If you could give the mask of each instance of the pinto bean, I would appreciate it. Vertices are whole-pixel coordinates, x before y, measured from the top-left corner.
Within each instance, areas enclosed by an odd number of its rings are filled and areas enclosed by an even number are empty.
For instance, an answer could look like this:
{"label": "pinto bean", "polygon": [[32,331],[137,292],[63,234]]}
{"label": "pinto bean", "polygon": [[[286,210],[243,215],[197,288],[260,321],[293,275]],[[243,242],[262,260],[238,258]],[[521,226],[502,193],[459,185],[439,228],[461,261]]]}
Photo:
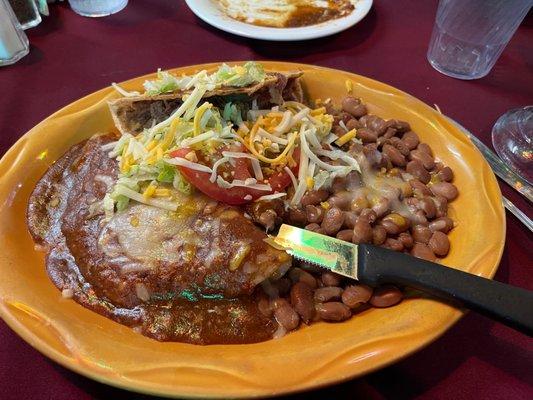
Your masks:
{"label": "pinto bean", "polygon": [[299,316],[295,310],[288,304],[286,305],[275,309],[274,316],[277,322],[284,328],[288,331],[296,329],[298,327],[300,320]]}
{"label": "pinto bean", "polygon": [[333,135],[334,134],[339,137],[343,136],[347,131],[342,126],[338,125],[337,125],[332,128]]}
{"label": "pinto bean", "polygon": [[428,243],[432,235],[432,231],[427,227],[422,225],[415,225],[411,230],[414,241],[419,243],[426,244]]}
{"label": "pinto bean", "polygon": [[325,303],[320,303],[316,305],[316,310],[318,315],[322,320],[329,321],[338,322],[346,320],[351,317],[351,312],[349,307],[344,304],[340,302],[329,302]]}
{"label": "pinto bean", "polygon": [[441,196],[435,196],[433,199],[436,206],[437,211],[436,212],[436,216],[437,218],[444,217],[447,215],[448,205],[448,201],[445,197]]}
{"label": "pinto bean", "polygon": [[431,191],[436,195],[442,196],[448,200],[449,201],[451,201],[455,199],[458,195],[458,191],[455,185],[452,184],[448,182],[440,182],[434,184],[430,186]]}
{"label": "pinto bean", "polygon": [[403,296],[402,292],[396,287],[391,285],[385,285],[375,289],[371,298],[370,299],[370,304],[375,307],[379,308],[383,308],[392,306],[398,304],[402,300]]}
{"label": "pinto bean", "polygon": [[273,230],[280,222],[281,224],[281,220],[273,209],[268,209],[261,213],[258,219],[258,222],[269,231]]}
{"label": "pinto bean", "polygon": [[436,257],[432,250],[425,244],[421,243],[415,243],[412,249],[411,250],[411,255],[412,255],[418,258],[424,259],[430,261],[435,261]]}
{"label": "pinto bean", "polygon": [[438,180],[439,178],[442,182],[443,181],[449,182],[453,180],[454,176],[452,169],[449,167],[445,167],[441,169],[440,169],[438,173],[437,174]]}
{"label": "pinto bean", "polygon": [[354,118],[350,120],[345,124],[348,131],[349,131],[353,129],[358,129],[362,127],[362,124],[356,119]]}
{"label": "pinto bean", "polygon": [[324,231],[319,224],[315,223],[310,223],[304,227],[304,229],[321,234],[322,234],[326,233]]}
{"label": "pinto bean", "polygon": [[392,213],[387,215],[382,219],[381,223],[389,234],[393,234],[395,235],[408,229],[409,227],[409,222],[406,218],[399,214],[395,213]]}
{"label": "pinto bean", "polygon": [[388,249],[399,252],[403,251],[404,247],[401,241],[398,240],[393,238],[387,238],[383,244],[382,243],[382,247],[388,248]]}
{"label": "pinto bean", "polygon": [[272,304],[268,298],[269,297],[262,295],[264,296],[260,296],[257,305],[258,303],[258,308],[261,313],[262,314],[267,317],[271,317],[274,311],[272,305]]}
{"label": "pinto bean", "polygon": [[428,245],[431,250],[438,256],[442,257],[447,255],[449,251],[450,247],[450,243],[448,238],[446,234],[440,231],[435,231],[429,241]]}
{"label": "pinto bean", "polygon": [[341,111],[336,115],[334,117],[333,125],[338,125],[340,121],[344,122],[344,124],[348,123],[353,117],[350,113],[343,111]]}
{"label": "pinto bean", "polygon": [[373,236],[372,243],[375,245],[380,245],[384,243],[386,239],[387,235],[387,231],[386,230],[383,226],[378,225],[373,228]]}
{"label": "pinto bean", "polygon": [[317,288],[317,281],[313,275],[312,275],[308,272],[299,268],[292,268],[289,272],[289,277],[293,283],[302,282],[303,282],[313,289]]}
{"label": "pinto bean", "polygon": [[417,149],[427,154],[432,157],[433,157],[433,153],[429,145],[425,143],[420,143],[417,147]]}
{"label": "pinto bean", "polygon": [[412,223],[415,225],[421,225],[426,226],[429,224],[427,219],[423,211],[421,210],[417,210],[412,216]]}
{"label": "pinto bean", "polygon": [[271,308],[274,310],[286,306],[291,306],[286,298],[278,297],[271,300]]}
{"label": "pinto bean", "polygon": [[411,249],[414,244],[414,240],[410,233],[406,232],[403,232],[398,235],[398,239],[402,244],[405,247],[403,248]]}
{"label": "pinto bean", "polygon": [[366,218],[359,218],[356,222],[353,229],[353,233],[352,242],[356,244],[361,243],[370,243],[373,238],[373,230],[369,222]]}
{"label": "pinto bean", "polygon": [[302,197],[301,202],[302,206],[312,205],[316,205],[320,203],[325,201],[329,196],[329,192],[326,190],[321,190],[315,190],[309,191]]}
{"label": "pinto bean", "polygon": [[435,217],[437,209],[435,204],[431,197],[425,197],[421,199],[420,200],[418,204],[418,208],[423,211],[426,217],[426,218],[431,219]]}
{"label": "pinto bean", "polygon": [[431,177],[430,173],[426,170],[421,162],[417,160],[413,160],[408,163],[407,164],[406,168],[406,172],[412,175],[421,182],[425,184],[429,183]]}
{"label": "pinto bean", "polygon": [[360,213],[363,209],[367,208],[371,205],[370,204],[366,197],[357,197],[352,201],[351,206],[351,210],[357,213]]}
{"label": "pinto bean", "polygon": [[324,210],[322,207],[318,206],[311,205],[307,205],[306,207],[305,205],[305,209],[307,220],[308,222],[312,223],[316,223],[320,224],[322,222],[324,215]]}
{"label": "pinto bean", "polygon": [[[327,201],[330,207],[336,207],[340,209],[345,209],[350,205],[350,201],[352,196],[350,192],[344,191],[337,191],[334,195],[330,197]],[[345,185],[344,181],[343,183],[343,187]]]}
{"label": "pinto bean", "polygon": [[298,208],[290,208],[288,214],[289,222],[292,224],[299,226],[305,225],[307,222],[306,212]]}
{"label": "pinto bean", "polygon": [[422,163],[422,164],[427,171],[431,170],[434,168],[435,164],[433,156],[421,150],[419,150],[420,146],[420,143],[416,150],[412,150],[410,154],[410,159],[412,160],[416,160]]}
{"label": "pinto bean", "polygon": [[409,123],[408,123],[404,121],[393,119],[390,120],[386,121],[386,126],[390,128],[394,128],[398,133],[403,133],[411,130]]}
{"label": "pinto bean", "polygon": [[348,228],[353,229],[358,218],[357,214],[354,212],[345,211],[344,213],[345,217],[344,222],[344,226]]}
{"label": "pinto bean", "polygon": [[352,242],[353,236],[353,230],[351,229],[345,229],[338,232],[337,231],[336,237],[337,239],[342,240],[349,242]]}
{"label": "pinto bean", "polygon": [[389,144],[385,144],[383,147],[383,153],[388,156],[394,166],[404,167],[406,164],[406,160],[404,155],[395,147]]}
{"label": "pinto bean", "polygon": [[409,156],[410,152],[410,150],[404,142],[399,139],[396,137],[392,138],[395,139],[397,139],[393,144],[396,149],[405,157]]}
{"label": "pinto bean", "polygon": [[388,139],[389,139],[393,138],[396,134],[397,133],[396,129],[388,127],[384,132],[383,134],[383,138]]}
{"label": "pinto bean", "polygon": [[420,143],[418,135],[415,132],[411,131],[407,131],[402,137],[402,142],[411,150],[415,149],[418,145]]}
{"label": "pinto bean", "polygon": [[366,285],[360,284],[352,285],[346,287],[343,292],[341,298],[343,303],[347,306],[352,309],[356,308],[360,305],[368,302],[372,296],[373,290],[372,288]]}
{"label": "pinto bean", "polygon": [[286,277],[284,277],[272,282],[272,286],[277,289],[279,295],[282,296],[286,295],[290,291],[291,285],[292,283],[290,279]]}
{"label": "pinto bean", "polygon": [[364,115],[366,114],[366,112],[362,113],[361,106],[361,101],[357,98],[350,96],[348,96],[343,99],[342,104],[342,109],[346,112],[357,118],[359,118]]}
{"label": "pinto bean", "polygon": [[356,137],[360,139],[364,144],[376,142],[378,137],[377,133],[369,128],[359,128],[357,131]]}
{"label": "pinto bean", "polygon": [[431,191],[426,185],[419,181],[415,179],[408,180],[413,190],[414,195],[417,197],[429,196],[433,194]]}
{"label": "pinto bean", "polygon": [[375,211],[371,209],[366,208],[362,210],[360,214],[360,218],[364,218],[367,219],[370,224],[373,224],[377,219],[378,218],[377,215]]}
{"label": "pinto bean", "polygon": [[454,224],[452,219],[448,217],[444,216],[446,217],[441,217],[436,219],[429,224],[429,229],[434,232],[436,231],[440,231],[446,233],[450,231],[453,228]]}
{"label": "pinto bean", "polygon": [[315,312],[313,298],[313,290],[305,283],[300,281],[293,285],[291,289],[290,294],[291,304],[294,309],[300,316],[303,322],[309,323],[313,317]]}
{"label": "pinto bean", "polygon": [[314,298],[315,302],[320,303],[328,302],[329,301],[336,300],[340,299],[343,292],[343,288],[332,286],[326,286],[321,288],[316,289],[314,293]]}
{"label": "pinto bean", "polygon": [[336,207],[332,207],[327,210],[323,218],[321,227],[323,228],[326,234],[331,235],[335,234],[339,231],[343,224],[344,220],[344,213],[340,209]]}
{"label": "pinto bean", "polygon": [[377,116],[373,115],[367,115],[361,117],[359,120],[364,126],[369,128],[375,131],[378,135],[379,136],[384,134],[388,127],[383,119]]}
{"label": "pinto bean", "polygon": [[385,198],[381,198],[372,208],[372,210],[376,213],[377,217],[380,217],[387,213],[389,210],[390,205],[390,201],[389,200]]}
{"label": "pinto bean", "polygon": [[340,285],[342,281],[342,277],[339,275],[329,271],[327,271],[321,274],[321,281],[323,282],[325,286],[338,286]]}

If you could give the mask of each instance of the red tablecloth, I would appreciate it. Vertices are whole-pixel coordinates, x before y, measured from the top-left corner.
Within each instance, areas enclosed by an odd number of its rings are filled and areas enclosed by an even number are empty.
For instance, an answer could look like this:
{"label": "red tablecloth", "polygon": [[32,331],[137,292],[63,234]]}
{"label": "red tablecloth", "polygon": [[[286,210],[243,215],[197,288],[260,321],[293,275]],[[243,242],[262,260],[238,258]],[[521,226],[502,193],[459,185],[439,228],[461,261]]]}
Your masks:
{"label": "red tablecloth", "polygon": [[[521,26],[489,76],[477,81],[460,81],[442,75],[431,68],[425,57],[436,9],[436,1],[377,0],[368,16],[352,29],[332,37],[302,43],[271,43],[239,38],[210,27],[195,17],[181,0],[132,0],[125,10],[113,16],[100,19],[84,18],[74,14],[66,5],[52,6],[50,16],[38,27],[27,32],[31,43],[31,54],[15,65],[0,69],[0,154],[4,153],[20,136],[45,117],[74,100],[109,84],[154,71],[157,67],[166,68],[199,63],[227,60],[268,59],[302,62],[347,70],[391,84],[432,105],[437,103],[443,112],[460,122],[489,145],[491,128],[497,117],[512,108],[533,103],[533,19],[531,14]],[[313,392],[296,395],[290,399],[324,398],[415,399],[533,399],[533,341],[515,331],[472,313],[465,317],[439,340],[416,354],[394,365],[360,379]],[[108,399],[133,398],[133,394],[93,382],[67,370],[47,359],[24,342],[0,321],[0,399]],[[506,247],[496,279],[533,290],[533,236],[513,216],[508,216]],[[502,183],[503,193],[532,217],[532,208],[518,195]]]}

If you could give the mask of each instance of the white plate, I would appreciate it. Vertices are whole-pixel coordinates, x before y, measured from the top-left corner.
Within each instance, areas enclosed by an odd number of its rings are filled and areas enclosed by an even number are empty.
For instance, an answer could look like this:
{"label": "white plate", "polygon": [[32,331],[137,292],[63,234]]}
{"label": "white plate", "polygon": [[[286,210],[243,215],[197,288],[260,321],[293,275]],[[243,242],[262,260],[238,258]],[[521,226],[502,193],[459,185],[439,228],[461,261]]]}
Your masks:
{"label": "white plate", "polygon": [[318,24],[303,27],[289,28],[277,28],[258,26],[237,21],[228,16],[220,9],[215,0],[186,0],[187,5],[197,16],[207,23],[222,30],[241,36],[258,39],[277,41],[292,41],[312,39],[331,35],[347,29],[354,25],[364,18],[371,8],[373,0],[352,0],[355,6],[354,11],[347,16],[340,18],[331,20]]}

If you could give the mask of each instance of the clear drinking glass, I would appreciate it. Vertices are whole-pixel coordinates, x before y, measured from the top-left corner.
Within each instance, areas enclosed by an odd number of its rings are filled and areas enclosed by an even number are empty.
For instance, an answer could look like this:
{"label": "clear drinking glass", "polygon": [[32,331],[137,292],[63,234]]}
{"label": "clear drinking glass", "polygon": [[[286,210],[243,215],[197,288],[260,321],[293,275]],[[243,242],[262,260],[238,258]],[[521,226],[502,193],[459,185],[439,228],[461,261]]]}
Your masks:
{"label": "clear drinking glass", "polygon": [[527,106],[525,107],[516,109],[509,111],[500,117],[494,126],[492,132],[492,142],[495,149],[499,156],[516,172],[533,186],[533,106]]}
{"label": "clear drinking glass", "polygon": [[7,0],[0,0],[0,66],[12,64],[28,54],[29,50],[29,44],[28,39],[23,30],[16,16]]}
{"label": "clear drinking glass", "polygon": [[475,79],[480,78],[488,74],[519,25],[533,4],[533,0],[440,0],[427,55],[428,60],[435,69],[444,74],[461,79]]}
{"label": "clear drinking glass", "polygon": [[73,10],[80,15],[90,17],[101,17],[116,13],[120,11],[125,8],[128,3],[128,0],[69,0],[70,5]]}

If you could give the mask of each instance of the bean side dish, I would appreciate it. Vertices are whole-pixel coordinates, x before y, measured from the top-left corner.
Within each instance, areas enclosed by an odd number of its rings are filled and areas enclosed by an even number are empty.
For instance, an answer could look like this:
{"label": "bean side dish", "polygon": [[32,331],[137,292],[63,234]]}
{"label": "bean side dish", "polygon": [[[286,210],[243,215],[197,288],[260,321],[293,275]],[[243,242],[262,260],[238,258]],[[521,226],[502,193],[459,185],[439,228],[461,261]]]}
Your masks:
{"label": "bean side dish", "polygon": [[301,72],[266,72],[259,63],[249,62],[241,66],[221,65],[216,72],[199,71],[195,74],[178,76],[159,70],[157,78],[144,82],[144,92],[128,91],[114,84],[121,97],[108,103],[117,131],[96,135],[72,147],[41,177],[29,201],[27,217],[29,229],[38,247],[47,253],[46,264],[49,277],[67,298],[156,340],[206,344],[252,343],[280,337],[297,328],[318,321],[341,322],[366,309],[392,306],[402,301],[402,289],[390,285],[373,288],[293,259],[284,251],[271,246],[268,235],[275,235],[280,224],[287,223],[353,243],[370,243],[432,261],[447,255],[451,245],[447,235],[455,223],[448,215],[448,204],[458,196],[451,167],[444,165],[406,122],[369,114],[365,103],[352,92],[337,101],[306,98]]}

